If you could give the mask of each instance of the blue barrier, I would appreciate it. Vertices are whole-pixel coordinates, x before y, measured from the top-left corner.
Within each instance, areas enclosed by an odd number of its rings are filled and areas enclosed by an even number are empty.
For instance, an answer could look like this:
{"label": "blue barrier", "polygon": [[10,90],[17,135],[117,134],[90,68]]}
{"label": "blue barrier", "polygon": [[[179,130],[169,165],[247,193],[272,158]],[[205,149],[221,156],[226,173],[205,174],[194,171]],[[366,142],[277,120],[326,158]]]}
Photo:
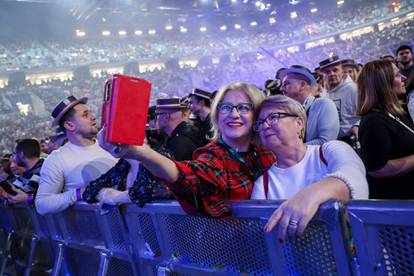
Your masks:
{"label": "blue barrier", "polygon": [[274,275],[350,275],[349,258],[345,250],[344,240],[339,222],[343,208],[337,203],[331,203],[322,207],[319,213],[314,219],[305,232],[304,236],[298,239],[288,239],[283,245],[277,241],[275,230],[268,234],[263,233],[263,227],[268,219],[281,202],[273,201],[262,202],[256,201],[244,202],[228,202],[234,213],[234,218],[227,220],[216,220],[194,215],[190,216],[185,214],[176,202],[160,203],[155,203],[142,208],[131,205],[127,206],[125,212],[126,221],[129,226],[134,225],[135,229],[129,228],[130,237],[137,255],[142,275],[176,273],[191,275],[223,274]]}
{"label": "blue barrier", "polygon": [[[290,238],[281,244],[277,239],[275,230],[267,234],[263,232],[263,226],[282,201],[256,201],[228,202],[235,216],[227,220],[215,220],[196,215],[186,215],[176,201],[162,201],[147,204],[143,209],[131,204],[115,208],[107,215],[101,215],[98,205],[79,203],[63,212],[40,217],[32,208],[20,206],[0,208],[1,226],[6,236],[10,234],[31,239],[28,258],[24,274],[29,275],[37,246],[41,240],[51,246],[54,259],[52,275],[237,275],[412,275],[414,259],[414,205],[410,202],[389,202],[354,201],[345,209],[339,202],[329,202],[321,207],[301,238],[296,239]],[[352,256],[347,223],[348,208],[356,249],[356,256]],[[1,252],[7,252],[6,244],[2,244]]]}
{"label": "blue barrier", "polygon": [[352,230],[355,241],[357,257],[356,266],[361,275],[414,275],[414,201],[359,201],[350,203],[348,208]]}

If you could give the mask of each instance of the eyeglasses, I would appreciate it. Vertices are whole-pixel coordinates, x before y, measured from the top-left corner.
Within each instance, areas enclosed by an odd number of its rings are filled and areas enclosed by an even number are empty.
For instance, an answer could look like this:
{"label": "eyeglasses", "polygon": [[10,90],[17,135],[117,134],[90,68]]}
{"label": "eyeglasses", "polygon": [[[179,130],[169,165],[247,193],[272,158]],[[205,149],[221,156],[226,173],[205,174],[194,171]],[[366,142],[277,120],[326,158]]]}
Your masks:
{"label": "eyeglasses", "polygon": [[251,112],[253,109],[253,104],[247,103],[242,103],[235,105],[233,105],[228,103],[218,104],[218,111],[223,114],[228,114],[232,112],[235,107],[236,109],[239,113],[244,114]]}
{"label": "eyeglasses", "polygon": [[263,130],[263,126],[265,122],[270,126],[272,126],[276,124],[280,119],[288,117],[298,117],[298,115],[280,112],[272,112],[263,120],[257,121],[254,123],[253,128],[254,131],[258,132]]}

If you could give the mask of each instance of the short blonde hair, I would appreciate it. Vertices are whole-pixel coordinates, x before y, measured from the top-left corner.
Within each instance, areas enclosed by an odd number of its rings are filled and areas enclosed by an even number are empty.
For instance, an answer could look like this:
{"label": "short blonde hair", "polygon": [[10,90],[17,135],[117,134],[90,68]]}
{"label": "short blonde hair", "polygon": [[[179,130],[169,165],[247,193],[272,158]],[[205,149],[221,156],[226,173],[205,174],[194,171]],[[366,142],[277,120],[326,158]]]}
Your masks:
{"label": "short blonde hair", "polygon": [[258,114],[264,109],[273,108],[277,108],[282,110],[290,114],[297,115],[298,117],[303,119],[304,125],[304,130],[303,128],[301,135],[303,139],[306,126],[307,117],[306,112],[302,105],[297,101],[289,97],[282,95],[274,95],[276,96],[271,96],[265,99],[261,104],[258,109],[257,114]]}
{"label": "short blonde hair", "polygon": [[257,112],[258,108],[261,103],[265,98],[265,94],[260,90],[254,86],[246,83],[238,82],[234,82],[236,83],[231,83],[221,88],[217,93],[212,103],[211,108],[211,120],[213,136],[211,138],[212,141],[217,141],[221,138],[221,133],[218,124],[218,105],[222,102],[225,95],[229,92],[233,90],[239,90],[243,91],[253,105],[254,119],[255,120],[257,116]]}

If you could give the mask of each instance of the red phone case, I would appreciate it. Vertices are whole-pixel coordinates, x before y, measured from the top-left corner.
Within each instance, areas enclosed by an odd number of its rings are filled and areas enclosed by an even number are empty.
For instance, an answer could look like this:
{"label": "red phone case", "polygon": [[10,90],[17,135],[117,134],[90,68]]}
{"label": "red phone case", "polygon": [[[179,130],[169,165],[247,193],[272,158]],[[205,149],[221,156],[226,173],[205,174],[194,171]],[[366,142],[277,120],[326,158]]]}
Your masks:
{"label": "red phone case", "polygon": [[144,141],[149,102],[150,98],[151,84],[149,81],[139,78],[115,74],[112,79],[107,80],[105,84],[104,98],[102,112],[101,126],[106,128],[106,133],[105,140],[108,142],[135,145],[142,145]]}

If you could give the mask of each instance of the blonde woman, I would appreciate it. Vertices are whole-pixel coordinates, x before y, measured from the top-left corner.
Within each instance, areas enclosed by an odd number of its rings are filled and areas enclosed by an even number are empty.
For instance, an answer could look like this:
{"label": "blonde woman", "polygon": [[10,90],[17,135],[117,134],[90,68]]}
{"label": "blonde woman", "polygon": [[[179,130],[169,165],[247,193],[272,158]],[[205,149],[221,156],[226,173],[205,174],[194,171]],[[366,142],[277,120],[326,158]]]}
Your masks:
{"label": "blonde woman", "polygon": [[[272,153],[254,144],[253,122],[255,121],[255,112],[265,96],[260,90],[246,83],[232,83],[219,90],[212,103],[211,116],[214,134],[210,143],[194,152],[193,156],[194,160],[181,162],[171,160],[153,150],[148,145],[138,146],[116,145],[105,143],[100,139],[101,146],[110,152],[119,151],[118,157],[124,157],[137,160],[155,176],[163,181],[177,198],[185,210],[190,213],[199,212],[207,216],[217,218],[225,218],[231,215],[230,211],[223,201],[228,200],[240,200],[249,199],[252,191],[254,181],[274,163],[275,159]],[[102,202],[114,203],[111,196],[107,196]],[[103,194],[112,195],[103,191]]]}

